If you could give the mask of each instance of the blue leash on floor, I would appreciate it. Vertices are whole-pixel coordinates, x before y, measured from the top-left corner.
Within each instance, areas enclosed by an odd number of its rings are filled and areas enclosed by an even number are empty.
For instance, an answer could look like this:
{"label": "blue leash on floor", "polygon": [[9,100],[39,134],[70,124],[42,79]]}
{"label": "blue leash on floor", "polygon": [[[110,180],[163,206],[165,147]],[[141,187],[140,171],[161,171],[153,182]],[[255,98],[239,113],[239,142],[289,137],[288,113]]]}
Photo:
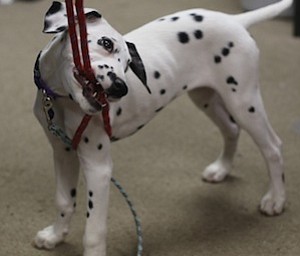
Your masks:
{"label": "blue leash on floor", "polygon": [[141,222],[133,205],[133,204],[129,198],[128,194],[126,192],[123,188],[118,181],[116,181],[112,176],[111,180],[112,182],[117,188],[123,196],[125,199],[129,207],[134,219],[136,227],[137,238],[138,240],[137,252],[137,256],[141,256],[143,251],[143,238],[142,231]]}

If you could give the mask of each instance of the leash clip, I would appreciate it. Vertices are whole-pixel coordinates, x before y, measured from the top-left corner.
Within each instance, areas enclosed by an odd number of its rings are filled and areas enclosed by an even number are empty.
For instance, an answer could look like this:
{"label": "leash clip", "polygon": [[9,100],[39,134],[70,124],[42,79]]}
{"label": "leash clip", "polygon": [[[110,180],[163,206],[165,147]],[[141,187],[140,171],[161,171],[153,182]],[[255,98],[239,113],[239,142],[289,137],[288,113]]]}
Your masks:
{"label": "leash clip", "polygon": [[51,97],[47,94],[46,90],[42,90],[43,96],[43,108],[46,118],[49,128],[52,124],[52,121],[54,117],[54,112],[52,108],[53,105]]}

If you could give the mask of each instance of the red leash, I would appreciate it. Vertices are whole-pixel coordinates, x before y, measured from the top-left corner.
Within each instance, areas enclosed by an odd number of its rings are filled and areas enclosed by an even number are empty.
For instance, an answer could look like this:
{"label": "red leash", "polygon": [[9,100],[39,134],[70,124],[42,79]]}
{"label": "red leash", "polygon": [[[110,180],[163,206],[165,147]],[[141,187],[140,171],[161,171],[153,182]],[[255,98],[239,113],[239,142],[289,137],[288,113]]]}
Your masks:
{"label": "red leash", "polygon": [[[75,4],[77,16],[79,27],[80,38],[81,54],[80,53],[76,28],[76,19],[75,17],[73,0],[65,0],[66,4],[67,13],[69,29],[69,34],[72,47],[73,55],[73,59],[75,66],[74,76],[78,81],[82,87],[86,86],[88,84],[81,82],[84,80],[89,84],[96,86],[100,86],[97,81],[95,77],[94,73],[91,67],[87,38],[86,19],[83,6],[83,0],[75,0]],[[109,105],[106,98],[106,95],[103,88],[101,87],[97,100],[100,102],[103,108],[102,113],[104,128],[108,136],[111,137],[112,135],[112,131],[110,123],[109,112]],[[83,133],[92,117],[92,116],[86,114],[82,120],[79,126],[76,131],[72,141],[72,147],[76,150],[81,139]],[[79,77],[80,75],[80,79],[76,78]]]}

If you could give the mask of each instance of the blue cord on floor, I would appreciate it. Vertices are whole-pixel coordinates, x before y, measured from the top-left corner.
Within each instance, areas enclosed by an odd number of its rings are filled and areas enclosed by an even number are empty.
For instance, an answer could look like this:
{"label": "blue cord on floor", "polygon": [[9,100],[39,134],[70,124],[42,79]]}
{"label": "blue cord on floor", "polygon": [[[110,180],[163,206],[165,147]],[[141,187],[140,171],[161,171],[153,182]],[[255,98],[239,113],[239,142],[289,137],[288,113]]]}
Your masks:
{"label": "blue cord on floor", "polygon": [[131,211],[135,221],[137,237],[138,241],[137,252],[137,256],[141,256],[143,251],[143,240],[142,233],[141,222],[133,205],[126,192],[120,184],[120,183],[113,178],[111,178],[111,180],[123,196],[125,199]]}

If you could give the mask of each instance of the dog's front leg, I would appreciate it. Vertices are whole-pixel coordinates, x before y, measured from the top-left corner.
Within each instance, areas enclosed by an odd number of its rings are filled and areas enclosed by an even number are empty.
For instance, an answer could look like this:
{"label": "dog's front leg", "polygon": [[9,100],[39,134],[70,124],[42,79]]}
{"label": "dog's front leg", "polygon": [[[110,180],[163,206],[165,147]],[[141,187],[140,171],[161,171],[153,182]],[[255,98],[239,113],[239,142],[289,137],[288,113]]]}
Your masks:
{"label": "dog's front leg", "polygon": [[84,250],[84,256],[106,256],[106,250],[107,218],[110,184],[112,169],[112,163],[110,153],[110,142],[106,135],[104,135],[101,143],[94,143],[94,139],[86,137],[84,139],[85,143],[81,144],[78,153],[81,166],[84,172],[84,176],[86,181],[87,193],[87,205],[85,234],[83,238]]}
{"label": "dog's front leg", "polygon": [[70,221],[75,209],[76,203],[76,189],[78,178],[79,169],[79,165],[77,157],[76,152],[64,147],[62,143],[56,139],[51,141],[53,146],[54,154],[54,159],[56,178],[56,195],[57,215],[56,219],[53,224],[38,232],[34,240],[34,245],[39,248],[52,249],[58,244],[62,242],[68,233],[69,229]]}

